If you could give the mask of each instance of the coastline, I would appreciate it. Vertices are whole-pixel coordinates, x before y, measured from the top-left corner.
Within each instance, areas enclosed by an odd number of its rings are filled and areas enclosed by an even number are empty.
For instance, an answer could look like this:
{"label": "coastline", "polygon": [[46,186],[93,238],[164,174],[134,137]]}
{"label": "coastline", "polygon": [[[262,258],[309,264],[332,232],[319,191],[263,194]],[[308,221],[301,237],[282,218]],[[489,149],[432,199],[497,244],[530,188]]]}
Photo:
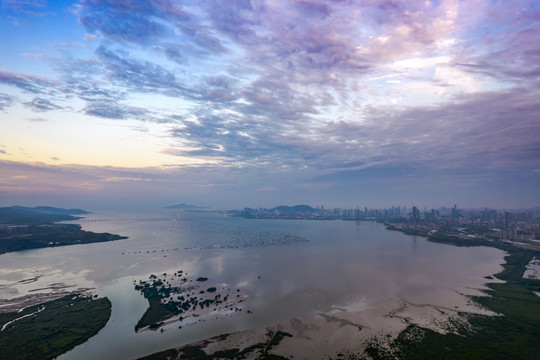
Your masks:
{"label": "coastline", "polygon": [[0,238],[1,242],[0,251],[0,255],[7,253],[12,252],[43,248],[95,243],[100,242],[106,242],[127,239],[127,237],[115,234],[105,233],[95,233],[90,231],[82,230],[82,226],[75,224],[41,224],[37,225],[3,225],[0,229]]}
{"label": "coastline", "polygon": [[[454,309],[452,300],[439,303],[436,307],[420,303],[424,300],[420,297],[410,302],[408,298],[400,299],[399,295],[390,302],[382,304],[377,308],[367,308],[348,303],[336,303],[332,310],[300,318],[283,318],[272,327],[272,323],[262,324],[253,331],[240,334],[231,331],[228,342],[218,341],[203,348],[204,353],[211,355],[223,350],[227,354],[233,354],[236,347],[239,351],[261,342],[255,334],[265,335],[266,330],[276,331],[276,329],[289,333],[292,337],[285,336],[269,353],[276,356],[294,355],[301,356],[306,348],[322,356],[328,353],[331,358],[339,358],[338,354],[356,356],[360,354],[384,352],[376,349],[393,349],[393,341],[397,338],[401,339],[400,334],[420,333],[425,337],[424,328],[431,324],[443,326],[449,330],[454,325],[454,331],[461,332],[468,331],[465,327],[451,321],[454,314],[468,319],[476,316],[466,313],[459,300],[460,309]],[[480,287],[480,283],[473,282],[468,284],[474,293],[465,288],[454,288],[458,294],[470,297],[489,291],[489,288]],[[153,336],[171,337],[177,325],[164,326],[165,335],[155,334]],[[485,282],[494,279],[490,276],[500,271],[499,270],[484,272],[478,279]],[[22,278],[22,284],[32,281],[40,275]],[[498,264],[502,263],[502,252],[494,264],[499,269]],[[190,346],[196,344],[185,341],[181,347]],[[214,279],[209,272],[197,272]],[[422,249],[421,243],[428,244],[422,240],[418,242],[418,249]],[[444,322],[432,321],[442,319],[443,311],[445,315]],[[432,330],[436,332],[441,331],[442,326]],[[153,333],[152,331],[145,332],[143,337]],[[383,230],[382,224],[377,224],[377,228]],[[133,291],[133,285],[128,285],[129,291]],[[253,358],[258,352],[254,352],[248,358]],[[320,343],[322,347],[316,348],[315,343]],[[332,354],[324,348],[332,348]],[[391,326],[391,331],[382,332]],[[177,345],[170,342],[167,347]],[[450,296],[454,300],[460,296]],[[192,270],[189,274],[198,274]],[[141,351],[137,356],[145,355]],[[172,269],[167,268],[167,274]],[[212,336],[221,332],[214,332]],[[156,352],[160,348],[154,348]]]}
{"label": "coastline", "polygon": [[108,233],[99,233],[83,230],[81,224],[64,223],[83,220],[83,217],[74,215],[85,215],[91,213],[80,209],[64,209],[45,206],[39,206],[33,208],[18,206],[0,207],[0,255],[11,252],[42,248],[113,241],[128,238],[120,235]]}
{"label": "coastline", "polygon": [[[214,358],[216,353],[223,354],[238,354],[244,350],[257,345],[265,332],[280,330],[288,333],[292,336],[284,338],[273,350],[271,355],[276,358],[305,357],[309,352],[312,358],[356,358],[368,355],[373,359],[420,358],[427,359],[437,357],[433,350],[445,343],[457,342],[474,334],[468,347],[473,351],[483,344],[478,340],[489,334],[489,327],[485,324],[495,324],[499,332],[489,335],[497,337],[504,336],[504,331],[512,330],[508,325],[502,326],[501,322],[506,322],[508,310],[503,304],[506,298],[504,293],[521,270],[533,255],[529,250],[520,249],[506,244],[501,244],[497,248],[506,252],[505,261],[500,272],[485,277],[485,287],[468,294],[458,293],[468,300],[466,306],[448,307],[414,303],[402,298],[397,302],[383,303],[366,311],[336,307],[329,313],[319,313],[313,318],[291,319],[287,322],[276,324],[274,328],[256,329],[223,335],[203,341],[181,346],[147,356],[140,359],[180,359],[185,350],[196,348],[199,358]],[[435,238],[431,240],[425,235],[428,241],[460,246],[493,246],[491,242],[464,243],[451,239]],[[530,293],[535,298],[531,306],[535,308],[540,305],[539,298],[526,288],[522,294]],[[249,358],[264,358],[269,354],[253,353]],[[513,306],[523,306],[518,298]],[[539,339],[532,333],[531,339]],[[536,352],[526,349],[531,355]],[[497,358],[493,351],[490,356]],[[512,275],[507,275],[511,267]],[[522,348],[516,351],[521,354]],[[455,358],[450,354],[449,359]],[[421,234],[407,234],[417,236]]]}
{"label": "coastline", "polygon": [[[486,285],[491,288],[485,292],[490,296],[484,297],[472,296],[473,300],[486,308],[495,312],[501,316],[470,316],[468,320],[470,328],[455,334],[442,335],[429,330],[411,326],[397,340],[395,346],[400,348],[402,359],[464,359],[468,358],[481,359],[509,358],[536,359],[540,357],[540,350],[536,345],[540,337],[540,298],[535,294],[540,288],[540,281],[522,278],[522,274],[530,260],[536,253],[527,250],[509,247],[502,271],[494,276],[505,283],[490,283]],[[412,333],[420,334],[419,341],[412,341],[406,338]]]}
{"label": "coastline", "polygon": [[[484,292],[489,296],[471,296],[472,300],[495,313],[499,316],[467,315],[470,326],[462,329],[456,334],[443,334],[411,324],[394,342],[393,347],[398,350],[401,359],[462,359],[469,358],[482,359],[505,358],[535,359],[540,357],[540,349],[530,344],[536,344],[540,338],[540,298],[537,294],[540,290],[540,279],[522,277],[529,264],[540,252],[538,248],[525,247],[509,242],[482,240],[476,239],[466,240],[440,234],[427,235],[420,232],[406,231],[392,227],[387,230],[400,231],[409,235],[426,237],[428,241],[462,247],[486,246],[496,248],[506,252],[502,271],[492,276],[502,282],[489,282],[485,284],[489,289]],[[385,352],[375,348],[370,355],[376,359],[387,359]],[[486,348],[487,343],[493,344]],[[491,341],[497,338],[497,342]]]}

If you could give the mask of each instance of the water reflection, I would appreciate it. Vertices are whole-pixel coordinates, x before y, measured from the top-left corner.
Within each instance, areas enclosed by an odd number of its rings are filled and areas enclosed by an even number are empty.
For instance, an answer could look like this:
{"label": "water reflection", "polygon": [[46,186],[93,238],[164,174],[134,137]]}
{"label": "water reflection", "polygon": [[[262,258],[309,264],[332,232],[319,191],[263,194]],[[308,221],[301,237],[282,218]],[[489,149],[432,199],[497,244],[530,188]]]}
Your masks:
{"label": "water reflection", "polygon": [[[445,307],[466,309],[468,300],[455,290],[481,288],[485,276],[498,272],[504,256],[501,251],[489,248],[461,248],[431,243],[423,239],[385,230],[383,225],[373,222],[278,220],[251,220],[224,217],[216,214],[183,214],[179,217],[172,213],[140,216],[136,222],[119,215],[94,214],[90,219],[110,219],[106,221],[82,222],[84,230],[104,231],[126,235],[129,239],[105,243],[36,250],[2,255],[0,278],[2,296],[16,288],[18,296],[34,288],[46,286],[52,282],[51,274],[74,287],[94,287],[98,293],[109,297],[113,305],[112,318],[101,332],[86,343],[63,355],[60,359],[99,359],[133,358],[171,347],[227,332],[274,325],[295,318],[309,319],[321,313],[330,314],[335,311],[347,311],[377,317],[381,304],[397,304],[404,300],[414,304],[429,304]],[[178,323],[166,326],[164,333],[149,331],[136,334],[133,328],[147,307],[147,301],[134,289],[133,280],[147,279],[150,274],[172,273],[181,270],[192,276],[206,276],[214,283],[241,289],[247,297],[242,306],[253,314],[242,313],[217,320],[210,316],[195,324],[178,329]],[[35,273],[36,268],[43,276],[34,283],[24,284],[15,282]],[[303,239],[289,242],[284,239]]]}

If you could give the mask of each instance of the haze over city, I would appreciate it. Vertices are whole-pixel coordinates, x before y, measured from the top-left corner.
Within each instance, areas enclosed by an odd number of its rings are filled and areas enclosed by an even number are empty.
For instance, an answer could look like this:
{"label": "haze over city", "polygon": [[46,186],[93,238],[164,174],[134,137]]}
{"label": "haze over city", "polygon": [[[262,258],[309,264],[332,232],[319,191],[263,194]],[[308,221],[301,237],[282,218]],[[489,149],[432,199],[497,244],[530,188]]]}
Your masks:
{"label": "haze over city", "polygon": [[89,1],[2,0],[0,11],[0,124],[0,205],[49,205],[88,208],[164,206],[182,202],[217,208],[252,207],[303,203],[338,207],[410,205],[510,208],[536,207],[540,202],[540,5],[533,1],[286,1]]}

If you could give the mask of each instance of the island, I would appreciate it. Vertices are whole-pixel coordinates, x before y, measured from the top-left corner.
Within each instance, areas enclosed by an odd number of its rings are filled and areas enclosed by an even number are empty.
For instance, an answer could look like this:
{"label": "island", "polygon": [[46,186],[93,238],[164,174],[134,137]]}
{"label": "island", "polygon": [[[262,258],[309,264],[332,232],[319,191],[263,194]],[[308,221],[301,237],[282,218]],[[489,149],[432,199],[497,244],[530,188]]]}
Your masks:
{"label": "island", "polygon": [[[135,283],[135,290],[139,291],[149,301],[149,306],[135,327],[135,332],[146,330],[156,330],[164,325],[178,321],[180,328],[187,323],[193,324],[201,320],[194,320],[210,312],[214,314],[216,319],[233,316],[234,313],[243,311],[241,304],[247,300],[247,295],[241,293],[240,289],[233,290],[228,285],[209,284],[207,277],[190,278],[184,271],[180,270],[172,274],[163,273],[159,277],[153,274],[149,276],[149,280],[140,280]],[[247,314],[252,313],[248,309]]]}
{"label": "island", "polygon": [[9,252],[40,248],[113,241],[128,238],[120,235],[105,233],[98,233],[82,230],[81,226],[77,224],[68,224],[56,223],[60,221],[76,220],[80,218],[72,215],[79,215],[88,214],[88,212],[78,209],[65,209],[43,206],[33,208],[17,206],[0,208],[0,255]]}
{"label": "island", "polygon": [[16,312],[0,313],[0,358],[16,360],[45,359],[53,359],[78,345],[83,343],[96,334],[105,326],[111,316],[111,303],[108,298],[97,298],[97,295],[85,294],[71,294],[58,299],[28,307]]}

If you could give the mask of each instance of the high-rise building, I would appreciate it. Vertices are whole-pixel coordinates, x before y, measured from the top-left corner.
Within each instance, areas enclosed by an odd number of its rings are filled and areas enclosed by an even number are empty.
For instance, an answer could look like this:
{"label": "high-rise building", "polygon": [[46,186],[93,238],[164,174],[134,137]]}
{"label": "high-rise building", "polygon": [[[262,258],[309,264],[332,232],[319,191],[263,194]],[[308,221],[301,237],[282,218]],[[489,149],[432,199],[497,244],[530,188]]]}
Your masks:
{"label": "high-rise building", "polygon": [[415,206],[413,206],[412,211],[412,220],[415,222],[419,222],[420,218],[420,213],[417,207]]}

